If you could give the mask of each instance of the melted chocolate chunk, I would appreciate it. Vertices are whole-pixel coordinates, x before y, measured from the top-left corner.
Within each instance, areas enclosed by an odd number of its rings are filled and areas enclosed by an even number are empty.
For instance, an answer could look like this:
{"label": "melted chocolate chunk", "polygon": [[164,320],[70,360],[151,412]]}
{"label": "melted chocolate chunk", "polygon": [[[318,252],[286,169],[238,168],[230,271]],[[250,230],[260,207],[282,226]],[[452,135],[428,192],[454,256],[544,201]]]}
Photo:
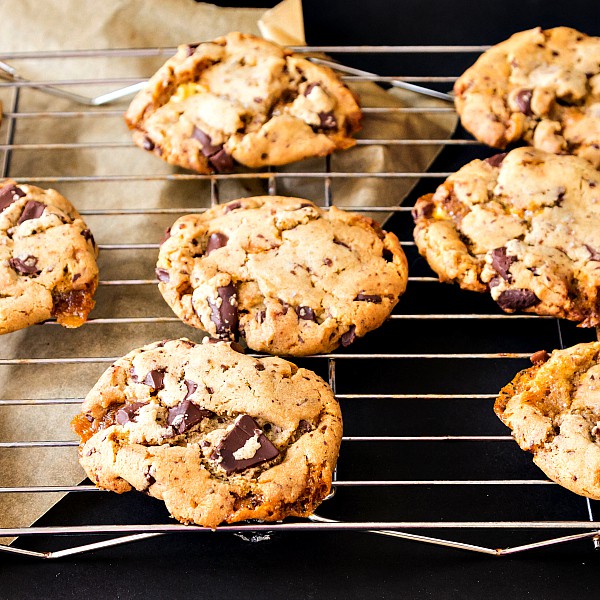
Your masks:
{"label": "melted chocolate chunk", "polygon": [[118,410],[115,417],[116,421],[119,425],[123,425],[130,421],[135,422],[138,412],[141,407],[147,404],[143,402],[133,402],[135,403],[126,404]]}
{"label": "melted chocolate chunk", "polygon": [[0,188],[0,212],[2,212],[17,200],[22,197],[26,195],[21,189],[14,185],[10,184]]}
{"label": "melted chocolate chunk", "polygon": [[538,366],[543,364],[548,361],[550,357],[549,353],[545,350],[540,350],[531,355],[530,360],[532,364]]}
{"label": "melted chocolate chunk", "polygon": [[[220,466],[225,470],[227,474],[238,473],[250,468],[257,466],[278,456],[279,452],[275,446],[269,441],[253,418],[247,415],[243,415],[236,420],[234,427],[220,443],[215,450],[216,457],[221,459]],[[236,459],[233,454],[244,447],[246,443],[256,436],[259,446],[253,456],[246,458]]]}
{"label": "melted chocolate chunk", "polygon": [[506,281],[510,283],[512,281],[512,277],[509,271],[511,265],[518,260],[517,257],[513,256],[507,255],[506,247],[502,247],[495,249],[491,252],[492,266],[497,273]]}
{"label": "melted chocolate chunk", "polygon": [[533,91],[530,89],[523,89],[518,92],[515,97],[515,102],[520,112],[521,112],[528,116],[532,116],[533,114],[531,107],[531,102]]}
{"label": "melted chocolate chunk", "polygon": [[311,321],[316,322],[316,317],[314,312],[312,308],[304,306],[300,306],[295,309],[299,319],[305,320],[309,320]]}
{"label": "melted chocolate chunk", "polygon": [[229,338],[233,337],[237,331],[239,322],[237,306],[237,294],[235,286],[232,283],[227,286],[218,287],[217,292],[220,299],[220,303],[207,299],[209,305],[211,309],[211,319],[216,326],[217,334],[222,337]]}
{"label": "melted chocolate chunk", "polygon": [[151,387],[155,390],[160,390],[164,388],[164,370],[151,370],[146,376],[143,383]]}
{"label": "melted chocolate chunk", "polygon": [[314,88],[319,86],[321,84],[314,82],[310,83],[306,86],[303,95],[307,97]]}
{"label": "melted chocolate chunk", "polygon": [[508,153],[500,153],[495,155],[494,155],[485,159],[483,161],[493,167],[499,167],[502,163],[507,154]]}
{"label": "melted chocolate chunk", "polygon": [[245,354],[245,351],[243,347],[239,343],[234,341],[235,342],[231,342],[230,347],[230,348],[236,352],[241,354]]}
{"label": "melted chocolate chunk", "polygon": [[169,282],[170,278],[169,271],[165,269],[160,268],[156,268],[155,270],[155,274],[156,274],[158,280],[162,282]]}
{"label": "melted chocolate chunk", "polygon": [[202,146],[201,150],[202,154],[206,157],[210,157],[222,150],[223,146],[222,144],[217,145],[213,145],[210,136],[203,131],[198,128],[194,126],[192,137],[200,142]]}
{"label": "melted chocolate chunk", "polygon": [[362,301],[370,303],[374,303],[378,304],[382,302],[382,299],[380,295],[369,295],[360,293],[355,297],[354,301]]}
{"label": "melted chocolate chunk", "polygon": [[216,250],[226,246],[229,238],[225,234],[216,232],[211,234],[208,240],[206,250],[206,255],[208,255],[212,252]]}
{"label": "melted chocolate chunk", "polygon": [[523,289],[510,289],[502,292],[496,301],[499,306],[503,309],[514,310],[522,310],[538,304],[540,301],[537,297],[531,290]]}
{"label": "melted chocolate chunk", "polygon": [[92,245],[96,246],[94,238],[90,230],[89,229],[85,229],[80,232],[83,237],[88,241],[91,241]]}
{"label": "melted chocolate chunk", "polygon": [[314,428],[311,423],[305,420],[300,420],[298,426],[298,431],[302,433],[306,433],[312,431]]}
{"label": "melted chocolate chunk", "polygon": [[226,214],[237,209],[241,208],[241,202],[237,201],[233,201],[225,205],[224,209],[224,213]]}
{"label": "melted chocolate chunk", "polygon": [[355,329],[356,329],[355,325],[351,325],[348,331],[341,336],[340,340],[343,347],[347,347],[354,342],[356,338]]}
{"label": "melted chocolate chunk", "polygon": [[333,130],[337,129],[338,124],[333,112],[323,112],[317,113],[320,121],[320,128],[324,130]]}
{"label": "melted chocolate chunk", "polygon": [[232,157],[224,150],[226,149],[222,149],[215,154],[209,157],[209,161],[214,168],[217,173],[227,173],[233,171],[234,167],[234,163]]}
{"label": "melted chocolate chunk", "polygon": [[184,382],[186,386],[187,390],[187,392],[184,398],[184,401],[188,399],[190,396],[194,394],[197,389],[198,385],[197,383],[191,380],[190,380],[185,379]]}
{"label": "melted chocolate chunk", "polygon": [[142,144],[144,149],[148,151],[152,151],[155,147],[155,145],[153,141],[147,136],[145,136]]}
{"label": "melted chocolate chunk", "polygon": [[424,202],[417,206],[415,206],[411,212],[412,216],[415,221],[420,218],[430,218],[434,211],[436,205],[432,202]]}
{"label": "melted chocolate chunk", "polygon": [[168,415],[167,422],[177,433],[181,434],[187,431],[203,419],[214,416],[213,412],[198,406],[189,400],[186,399],[176,406],[168,410]]}
{"label": "melted chocolate chunk", "polygon": [[42,272],[37,267],[37,258],[33,256],[29,255],[24,259],[15,258],[9,259],[9,265],[17,272],[22,275],[28,275],[37,276]]}
{"label": "melted chocolate chunk", "polygon": [[45,210],[46,206],[45,204],[40,202],[31,200],[32,201],[28,201],[18,221],[19,225],[28,220],[39,218]]}

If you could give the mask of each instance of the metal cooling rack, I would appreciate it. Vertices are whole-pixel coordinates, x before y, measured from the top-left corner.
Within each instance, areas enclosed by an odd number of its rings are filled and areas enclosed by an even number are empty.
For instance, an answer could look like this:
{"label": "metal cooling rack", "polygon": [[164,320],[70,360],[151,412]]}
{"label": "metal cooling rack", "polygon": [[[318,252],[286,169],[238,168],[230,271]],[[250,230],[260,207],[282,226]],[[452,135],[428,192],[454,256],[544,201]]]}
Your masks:
{"label": "metal cooling rack", "polygon": [[[256,523],[220,527],[217,532],[256,535],[290,531],[347,531],[366,532],[493,555],[504,555],[585,538],[592,538],[597,548],[600,544],[600,521],[595,520],[590,502],[583,499],[590,520],[573,519],[567,514],[559,520],[468,520],[454,521],[436,520],[434,513],[428,520],[380,521],[336,520],[316,515],[304,522]],[[0,89],[9,87],[12,97],[3,114],[7,124],[4,143],[0,145],[0,175],[10,177],[12,151],[37,152],[47,150],[84,149],[90,151],[115,148],[134,147],[133,143],[114,141],[72,143],[58,139],[51,143],[13,143],[18,122],[50,117],[61,119],[103,118],[121,116],[123,109],[82,106],[66,111],[20,111],[21,89],[30,88],[110,85],[123,86],[139,83],[139,78],[113,78],[36,81],[18,80],[0,82]],[[108,182],[209,180],[211,205],[219,204],[219,183],[231,179],[265,179],[269,194],[276,194],[278,179],[294,177],[321,181],[323,185],[323,206],[333,206],[332,182],[337,178],[444,179],[450,172],[371,172],[339,173],[331,171],[330,160],[326,157],[323,172],[280,173],[273,169],[257,173],[202,175],[198,174],[45,176],[14,177],[17,181],[44,185],[80,181],[102,186]],[[1,551],[38,558],[56,558],[141,540],[168,533],[208,534],[209,530],[180,524],[114,525],[87,524],[82,526],[37,526],[0,529],[0,537],[54,535],[73,536],[73,546],[59,551],[38,552],[0,544]],[[532,347],[530,352],[452,353],[373,353],[337,352],[313,358],[327,365],[330,386],[335,390],[340,381],[340,363],[370,360],[395,361],[400,365],[405,361],[508,361],[527,358],[538,348]],[[413,480],[345,479],[336,475],[332,493],[342,494],[349,488],[368,488],[375,494],[381,490],[393,488],[417,488],[446,489],[458,486],[491,488],[557,488],[554,483],[545,479],[425,479]],[[344,436],[342,450],[349,445],[389,443],[396,444],[401,457],[403,444],[461,444],[465,442],[512,443],[511,435],[443,435],[381,436]],[[481,53],[488,46],[321,46],[293,48],[299,52],[324,52],[338,54],[415,54]],[[1,54],[0,61],[59,59],[65,61],[97,57],[115,59],[172,55],[174,48],[159,48],[19,53]],[[336,393],[343,407],[352,402],[379,400],[406,401],[492,401],[496,393],[469,393],[468,385],[464,393],[402,393],[402,389],[389,393]],[[498,548],[446,539],[469,530],[505,530],[540,531],[543,539],[529,543]],[[391,320],[450,322],[454,320],[524,322],[545,318],[531,315],[483,314],[474,313],[392,314]],[[39,358],[34,357],[0,359],[0,365],[57,365],[114,362],[115,356],[89,357],[81,347],[81,355],[76,357]],[[84,215],[101,215],[107,219],[120,215],[176,215],[205,210],[204,208],[138,208],[98,208],[79,211]],[[450,86],[456,77],[395,76],[345,75],[347,81],[366,81],[395,84],[399,81],[414,84]],[[431,145],[453,147],[480,145],[472,139],[359,139],[357,145]],[[81,494],[107,493],[91,485],[69,486],[49,486],[40,481],[39,485],[24,487],[0,487],[0,493],[20,494],[65,492]],[[9,452],[20,449],[73,447],[74,461],[77,441],[49,440],[0,442],[0,451]],[[83,326],[90,327],[118,324],[178,323],[177,317],[136,317],[92,318]],[[0,399],[0,412],[15,405],[59,405],[80,403],[83,398],[28,398],[24,397]],[[390,108],[364,106],[366,118],[375,113],[451,113],[455,110],[450,104],[446,107]],[[112,251],[155,250],[160,245],[152,243],[101,244],[99,251],[110,258]],[[133,295],[139,286],[155,286],[155,279],[105,279],[99,285],[113,289],[129,285]],[[438,286],[437,278],[429,276],[410,276],[408,286]],[[77,544],[75,536],[98,534],[112,537],[95,543]],[[406,213],[410,206],[362,208],[369,212]],[[401,241],[405,250],[415,245],[406,235]],[[51,330],[56,323],[51,321],[39,326]],[[441,532],[434,537],[422,532]],[[439,183],[432,180],[431,191]]]}

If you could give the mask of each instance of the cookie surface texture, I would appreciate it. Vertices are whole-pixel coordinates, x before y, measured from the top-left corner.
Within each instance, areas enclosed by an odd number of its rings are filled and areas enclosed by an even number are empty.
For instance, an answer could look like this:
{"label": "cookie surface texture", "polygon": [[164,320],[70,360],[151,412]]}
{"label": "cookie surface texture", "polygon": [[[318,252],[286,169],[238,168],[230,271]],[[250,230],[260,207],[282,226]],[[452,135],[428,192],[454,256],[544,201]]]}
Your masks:
{"label": "cookie surface texture", "polygon": [[241,335],[251,349],[270,353],[297,356],[330,351],[341,344],[345,346],[383,323],[406,288],[407,262],[399,242],[394,234],[384,232],[370,219],[332,207],[326,212],[305,199],[264,196],[237,200],[196,215],[187,215],[177,220],[160,249],[156,272],[161,293],[177,315],[187,324],[205,330],[213,337],[232,340]]}
{"label": "cookie surface texture", "polygon": [[180,46],[176,55],[167,61],[149,81],[147,88],[135,97],[126,113],[126,121],[137,145],[156,154],[169,163],[204,173],[232,171],[236,162],[251,168],[281,165],[311,157],[328,155],[337,149],[347,149],[355,144],[352,134],[360,129],[361,110],[355,98],[332,70],[314,64],[302,57],[255,36],[238,33],[232,33],[211,42]]}
{"label": "cookie surface texture", "polygon": [[133,351],[113,364],[101,377],[84,401],[81,414],[74,418],[73,427],[82,439],[80,461],[90,479],[100,487],[120,493],[134,488],[164,501],[171,515],[182,522],[214,527],[224,522],[230,523],[247,519],[278,520],[288,516],[308,516],[329,492],[342,434],[341,410],[329,386],[316,374],[277,357],[256,359],[235,350],[236,345],[225,342],[197,344],[183,339],[155,343]]}
{"label": "cookie surface texture", "polygon": [[[504,423],[512,429],[514,438],[522,449],[533,453],[535,462],[550,479],[576,493],[600,501],[600,341],[553,351],[550,357],[542,352],[533,355],[534,366],[519,373],[511,383],[504,387],[495,403],[495,412]],[[537,359],[540,354],[546,355]]]}
{"label": "cookie surface texture", "polygon": [[35,187],[6,180],[0,183],[0,334],[11,332],[54,317],[64,327],[77,327],[83,324],[94,305],[92,297],[98,284],[97,249],[92,234],[73,206],[55,190]]}
{"label": "cookie surface texture", "polygon": [[518,33],[487,51],[457,81],[454,88],[456,104],[463,126],[479,140],[493,147],[504,148],[509,143],[522,139],[531,145],[549,152],[574,154],[589,160],[596,168],[600,168],[600,37],[590,37],[570,28],[559,27],[544,31],[539,28]]}
{"label": "cookie surface texture", "polygon": [[473,161],[448,178],[435,193],[419,198],[413,212],[416,225],[414,236],[419,250],[442,281],[455,282],[465,289],[483,292],[489,290],[493,298],[506,313],[520,310],[572,320],[588,327],[600,325],[600,174],[585,160],[576,157],[550,154],[533,148],[524,147],[484,160]]}

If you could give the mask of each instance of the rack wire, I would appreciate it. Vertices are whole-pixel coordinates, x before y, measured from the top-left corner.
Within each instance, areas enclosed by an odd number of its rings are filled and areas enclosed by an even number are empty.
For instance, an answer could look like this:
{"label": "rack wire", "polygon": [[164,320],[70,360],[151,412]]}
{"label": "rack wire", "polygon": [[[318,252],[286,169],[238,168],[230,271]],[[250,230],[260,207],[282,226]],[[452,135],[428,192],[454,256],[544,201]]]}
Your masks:
{"label": "rack wire", "polygon": [[[299,522],[241,524],[217,528],[217,534],[302,531],[345,531],[366,532],[498,556],[589,538],[598,546],[600,522],[595,519],[591,502],[569,495],[568,507],[584,505],[587,519],[565,510],[554,519],[440,519],[433,509],[427,518],[385,519],[336,518],[321,515],[333,504],[344,506],[344,494],[351,490],[367,490],[375,497],[389,490],[424,490],[439,495],[453,488],[496,490],[538,490],[542,493],[556,493],[560,488],[537,473],[526,472],[526,477],[469,477],[469,470],[457,477],[384,478],[349,477],[344,458],[348,448],[374,447],[376,456],[382,447],[394,447],[394,460],[401,460],[407,447],[429,448],[437,458],[448,449],[475,443],[492,444],[494,448],[516,446],[508,433],[429,434],[424,430],[404,435],[346,434],[343,439],[340,463],[333,485],[336,501],[327,503],[310,520]],[[514,373],[538,347],[534,345],[521,352],[508,351],[500,338],[494,351],[461,351],[423,352],[417,343],[402,352],[380,352],[377,346],[365,352],[350,349],[305,359],[325,370],[345,416],[362,403],[418,403],[424,412],[431,403],[484,403],[489,407],[498,389],[483,391],[471,389],[468,378],[458,391],[454,385],[440,392],[436,386],[413,392],[392,384],[391,391],[361,390],[351,371],[363,364],[391,365],[399,372],[417,363],[431,365],[468,363],[501,365],[510,362],[509,371]],[[21,94],[25,89],[56,85],[63,87],[136,84],[140,78],[119,77],[115,78],[0,82],[0,92],[11,94],[9,103],[4,105],[5,138],[0,146],[0,170],[3,177],[11,176],[11,158],[15,152],[127,150],[139,152],[130,141],[90,141],[14,142],[18,124],[48,118],[70,121],[113,118],[122,115],[122,109],[87,107],[75,110],[21,110]],[[332,182],[341,178],[376,178],[430,180],[432,190],[449,172],[364,172],[342,173],[332,171],[329,157],[325,159],[323,172],[279,172],[273,168],[263,172],[204,175],[188,173],[129,175],[120,174],[63,176],[28,174],[14,177],[16,181],[45,185],[85,182],[97,187],[116,182],[166,182],[209,181],[211,206],[220,202],[219,185],[229,180],[264,180],[269,194],[276,194],[279,179],[297,178],[318,181],[323,185],[323,207],[334,205]],[[206,534],[211,530],[177,524],[89,524],[81,525],[14,527],[0,529],[0,537],[62,535],[73,536],[102,534],[110,537],[94,543],[74,543],[66,549],[45,552],[23,549],[17,545],[0,545],[1,551],[37,558],[56,558],[137,541],[169,533]],[[554,319],[522,314],[508,315],[477,307],[471,311],[404,311],[402,302],[382,330],[400,323],[441,328],[467,322],[484,327],[497,323],[502,327],[519,326],[525,339],[528,326],[547,322],[555,323],[561,346],[563,338],[562,324]],[[298,52],[345,54],[447,54],[483,52],[488,46],[325,46],[293,48]],[[17,61],[58,59],[64,61],[96,57],[118,60],[137,57],[169,56],[174,48],[154,48],[0,54],[0,60]],[[108,348],[101,356],[89,356],[83,347],[76,356],[0,358],[0,367],[19,366],[28,369],[50,364],[59,370],[70,365],[104,365],[116,360]],[[81,210],[81,215],[111,219],[121,216],[173,216],[206,210],[206,206],[152,208],[137,206],[122,208],[97,207]],[[161,316],[163,306],[157,294],[156,315],[92,317],[83,327],[166,325],[180,322],[173,316]],[[40,481],[34,486],[11,486],[0,483],[0,494],[107,494],[90,484],[56,486]],[[484,531],[484,537],[500,531],[524,533],[541,532],[541,539],[501,547],[455,539],[471,530]],[[474,139],[359,139],[357,145],[431,145],[458,150],[480,146]],[[77,441],[53,439],[51,430],[45,440],[0,440],[0,453],[21,450],[71,448],[75,462]],[[82,397],[28,397],[25,385],[21,397],[0,398],[0,412],[18,406],[60,406],[80,404]],[[345,81],[385,83],[400,81],[426,84],[453,83],[455,76],[371,76],[344,76]],[[101,279],[101,290],[124,290],[134,298],[137,291],[157,285],[153,278]],[[365,116],[390,113],[438,114],[453,113],[452,105],[426,107],[364,107]],[[135,242],[112,244],[100,241],[100,251],[109,263],[120,252],[156,251],[160,244]],[[425,286],[438,296],[444,287],[429,273],[409,276],[409,290]],[[400,218],[409,219],[410,206],[378,206],[352,210],[391,213]],[[408,229],[400,237],[405,251],[416,251]],[[57,323],[50,321],[37,327],[51,337]],[[445,428],[445,423],[436,423],[434,429]],[[335,205],[344,209],[342,200]]]}

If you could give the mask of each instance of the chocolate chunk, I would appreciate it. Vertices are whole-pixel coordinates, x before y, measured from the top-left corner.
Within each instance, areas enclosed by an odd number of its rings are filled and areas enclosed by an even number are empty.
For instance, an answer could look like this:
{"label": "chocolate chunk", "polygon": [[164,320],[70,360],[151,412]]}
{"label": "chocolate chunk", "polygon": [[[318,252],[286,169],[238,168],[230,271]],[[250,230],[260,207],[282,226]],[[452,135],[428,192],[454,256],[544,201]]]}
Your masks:
{"label": "chocolate chunk", "polygon": [[217,287],[217,292],[220,299],[220,303],[212,301],[209,297],[207,300],[211,310],[211,319],[216,326],[217,332],[219,336],[227,338],[233,337],[238,329],[237,293],[234,285],[230,284],[226,286]]}
{"label": "chocolate chunk", "polygon": [[584,244],[585,248],[587,249],[590,254],[589,260],[594,261],[599,261],[600,263],[600,252],[596,250],[592,247],[586,244]]}
{"label": "chocolate chunk", "polygon": [[302,433],[306,433],[312,431],[314,428],[311,423],[305,420],[300,420],[298,426],[298,431]]}
{"label": "chocolate chunk", "polygon": [[189,400],[186,399],[176,406],[168,410],[168,416],[167,421],[168,425],[172,426],[177,433],[181,434],[187,431],[203,419],[213,417],[214,413],[207,409],[201,408]]}
{"label": "chocolate chunk", "polygon": [[83,237],[88,241],[91,241],[92,245],[96,245],[94,238],[90,230],[89,229],[85,229],[80,232]]}
{"label": "chocolate chunk", "polygon": [[213,145],[210,136],[198,128],[194,126],[192,137],[200,142],[202,146],[201,153],[206,157],[210,157],[222,150],[223,146],[222,144],[217,145]]}
{"label": "chocolate chunk", "polygon": [[415,206],[411,212],[412,216],[415,221],[420,218],[430,218],[434,211],[436,205],[432,202],[422,202]]}
{"label": "chocolate chunk", "polygon": [[73,276],[72,281],[73,283],[77,281],[81,276],[81,274],[77,273]]}
{"label": "chocolate chunk", "polygon": [[234,341],[235,342],[231,342],[230,347],[230,348],[236,352],[241,354],[245,354],[245,351],[243,347],[239,343]]}
{"label": "chocolate chunk", "polygon": [[148,151],[152,151],[155,147],[155,145],[153,141],[147,136],[145,136],[142,145],[144,149]]}
{"label": "chocolate chunk", "polygon": [[212,252],[218,249],[226,246],[229,238],[225,234],[216,232],[211,234],[208,240],[206,250],[206,255],[208,255]]}
{"label": "chocolate chunk", "polygon": [[151,471],[151,465],[148,465],[143,474],[149,486],[153,485],[156,481],[156,479],[152,476]]}
{"label": "chocolate chunk", "polygon": [[334,244],[342,246],[350,250],[351,249],[350,246],[336,238],[334,238],[333,241]]}
{"label": "chocolate chunk", "polygon": [[341,336],[340,340],[343,347],[347,347],[354,342],[356,338],[355,329],[356,329],[355,325],[351,325],[348,331]]}
{"label": "chocolate chunk", "polygon": [[29,255],[24,259],[15,258],[9,259],[9,265],[17,272],[22,275],[30,275],[37,276],[42,272],[37,267],[37,258],[33,256]]}
{"label": "chocolate chunk", "polygon": [[27,203],[18,221],[19,225],[28,220],[39,218],[45,210],[46,206],[45,204],[37,201],[30,200]]}
{"label": "chocolate chunk", "polygon": [[165,269],[160,268],[156,268],[155,273],[159,281],[164,282],[169,282],[170,278],[169,271]]}
{"label": "chocolate chunk", "polygon": [[[275,446],[269,441],[253,418],[247,415],[243,415],[236,420],[234,427],[223,439],[217,447],[215,451],[217,457],[221,459],[220,466],[225,470],[227,474],[238,473],[250,468],[257,466],[278,456],[279,452]],[[243,448],[248,441],[255,437],[259,445],[252,457],[236,459],[234,453]]]}
{"label": "chocolate chunk", "polygon": [[209,161],[216,171],[218,173],[225,173],[233,171],[234,167],[234,163],[232,157],[224,150],[226,149],[222,149],[215,154],[209,157]]}
{"label": "chocolate chunk", "polygon": [[482,161],[493,167],[499,167],[502,163],[507,154],[508,153],[500,153],[495,155],[494,155],[485,159]]}
{"label": "chocolate chunk", "polygon": [[333,265],[333,261],[329,258],[327,258],[327,257],[323,259],[323,264],[326,266],[330,267]]}
{"label": "chocolate chunk", "polygon": [[320,86],[320,84],[315,82],[311,82],[313,83],[309,83],[306,87],[303,94],[304,96],[308,96],[312,90],[316,87]]}
{"label": "chocolate chunk", "polygon": [[523,89],[518,92],[515,97],[515,102],[520,112],[521,112],[528,116],[534,115],[531,109],[532,89]]}
{"label": "chocolate chunk", "polygon": [[499,306],[503,309],[514,310],[522,310],[538,304],[540,301],[537,297],[531,290],[523,289],[510,289],[502,292],[496,301]]}
{"label": "chocolate chunk", "polygon": [[257,362],[255,365],[255,369],[258,371],[264,371],[265,369],[265,367],[263,363],[261,362]]}
{"label": "chocolate chunk", "polygon": [[241,202],[237,201],[233,201],[225,205],[224,209],[224,213],[228,213],[237,209],[241,208]]}
{"label": "chocolate chunk", "polygon": [[512,281],[512,277],[509,271],[511,265],[518,260],[517,257],[513,256],[507,255],[506,247],[502,247],[495,249],[491,252],[492,266],[497,273],[506,281],[510,283]]}
{"label": "chocolate chunk", "polygon": [[2,212],[18,199],[27,195],[22,190],[14,185],[10,184],[0,188],[0,212]]}
{"label": "chocolate chunk", "polygon": [[369,295],[360,293],[355,297],[354,301],[362,301],[370,303],[374,303],[378,304],[382,302],[382,299],[380,295]]}
{"label": "chocolate chunk", "polygon": [[118,424],[123,425],[130,421],[135,422],[138,412],[141,407],[147,404],[143,402],[133,402],[135,403],[126,404],[121,408],[117,411],[115,419]]}
{"label": "chocolate chunk", "polygon": [[186,386],[187,390],[187,392],[184,398],[184,401],[188,399],[190,396],[194,394],[197,389],[198,385],[197,383],[191,380],[190,380],[185,379],[184,382]]}
{"label": "chocolate chunk", "polygon": [[160,390],[164,388],[164,378],[165,370],[151,370],[146,376],[143,383],[151,387],[155,390]]}
{"label": "chocolate chunk", "polygon": [[333,112],[319,112],[318,116],[320,120],[320,128],[324,130],[333,130],[337,129],[338,124]]}
{"label": "chocolate chunk", "polygon": [[530,360],[532,364],[538,366],[543,364],[549,360],[550,356],[548,352],[544,350],[540,350],[531,355]]}
{"label": "chocolate chunk", "polygon": [[299,319],[312,321],[316,322],[316,317],[314,312],[312,308],[304,306],[300,306],[295,309]]}

